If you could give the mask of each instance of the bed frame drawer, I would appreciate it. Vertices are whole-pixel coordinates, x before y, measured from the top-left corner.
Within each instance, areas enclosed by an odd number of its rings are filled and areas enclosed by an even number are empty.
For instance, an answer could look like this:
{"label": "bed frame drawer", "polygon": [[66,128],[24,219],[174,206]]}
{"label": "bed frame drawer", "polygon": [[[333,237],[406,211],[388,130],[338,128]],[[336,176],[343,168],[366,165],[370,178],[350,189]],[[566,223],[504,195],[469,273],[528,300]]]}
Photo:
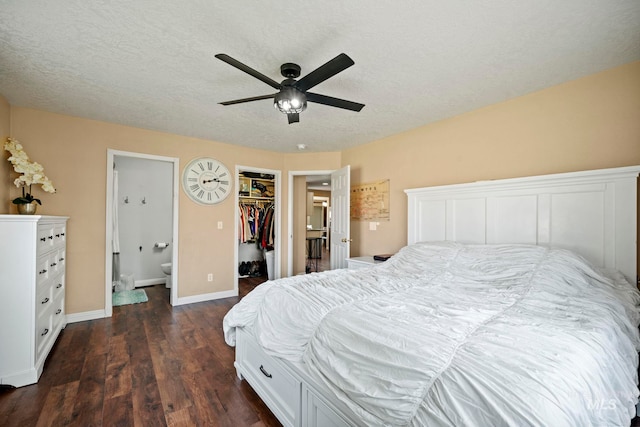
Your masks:
{"label": "bed frame drawer", "polygon": [[301,402],[301,382],[287,371],[285,367],[275,358],[268,355],[247,336],[246,332],[237,329],[237,343],[236,368],[239,376],[247,381],[284,426],[300,426]]}
{"label": "bed frame drawer", "polygon": [[303,393],[305,403],[304,404],[303,413],[304,425],[307,427],[349,427],[354,425],[347,421],[334,410],[330,407],[319,397],[315,393],[305,387]]}

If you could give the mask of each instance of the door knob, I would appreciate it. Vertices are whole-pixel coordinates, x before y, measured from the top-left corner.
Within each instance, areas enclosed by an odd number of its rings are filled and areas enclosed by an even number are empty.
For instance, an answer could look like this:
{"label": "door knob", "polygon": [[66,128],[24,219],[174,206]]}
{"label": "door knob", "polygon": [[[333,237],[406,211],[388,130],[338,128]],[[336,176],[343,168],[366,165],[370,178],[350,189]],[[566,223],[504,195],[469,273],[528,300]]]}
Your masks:
{"label": "door knob", "polygon": [[341,242],[345,243],[352,242],[352,239],[343,238],[342,237]]}

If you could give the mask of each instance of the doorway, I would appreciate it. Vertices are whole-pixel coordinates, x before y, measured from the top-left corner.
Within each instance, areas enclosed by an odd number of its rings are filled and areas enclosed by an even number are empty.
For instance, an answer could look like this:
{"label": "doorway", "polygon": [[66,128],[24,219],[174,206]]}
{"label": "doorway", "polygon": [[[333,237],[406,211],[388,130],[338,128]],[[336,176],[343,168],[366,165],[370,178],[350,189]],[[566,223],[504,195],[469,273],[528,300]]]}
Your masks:
{"label": "doorway", "polygon": [[[306,184],[306,202],[304,208],[305,212],[305,224],[306,228],[305,233],[305,273],[326,271],[331,269],[330,262],[331,210],[331,175],[313,175],[304,177]],[[299,246],[294,243],[294,273],[296,270],[296,252],[300,251]],[[293,210],[302,208],[302,204],[296,204]],[[295,231],[294,232],[294,242],[296,242]]]}
{"label": "doorway", "polygon": [[[177,271],[179,159],[147,154],[118,151],[109,149],[107,157],[107,194],[105,280],[105,317],[111,317],[113,308],[112,297],[114,285],[130,287],[154,285],[161,285],[169,288],[170,304],[174,305],[177,300],[178,290]],[[147,182],[150,176],[154,177],[152,182]]]}
{"label": "doorway", "polygon": [[[288,218],[288,276],[309,272],[340,268],[345,268],[350,249],[349,226],[349,212],[350,166],[337,170],[289,171]],[[328,255],[328,261],[323,257],[317,258],[318,252],[322,255]],[[317,248],[326,248],[320,253]]]}
{"label": "doorway", "polygon": [[281,277],[281,258],[280,254],[281,242],[280,183],[281,171],[236,165],[235,174],[236,178],[235,195],[236,209],[235,232],[237,237],[235,248],[235,285],[234,289],[237,295],[243,296],[260,283]]}

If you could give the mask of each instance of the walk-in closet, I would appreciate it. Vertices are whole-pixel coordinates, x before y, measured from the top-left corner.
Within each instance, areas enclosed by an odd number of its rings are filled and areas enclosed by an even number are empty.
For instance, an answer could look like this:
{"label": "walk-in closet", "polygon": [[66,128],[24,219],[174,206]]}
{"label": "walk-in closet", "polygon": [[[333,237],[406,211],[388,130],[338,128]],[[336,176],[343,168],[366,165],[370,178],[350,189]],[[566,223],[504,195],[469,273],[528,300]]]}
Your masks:
{"label": "walk-in closet", "polygon": [[239,200],[238,209],[238,275],[239,279],[250,278],[261,278],[265,280],[273,278],[274,274],[274,251],[276,235],[275,188],[274,182],[275,176],[267,173],[247,171],[240,171],[238,181]]}

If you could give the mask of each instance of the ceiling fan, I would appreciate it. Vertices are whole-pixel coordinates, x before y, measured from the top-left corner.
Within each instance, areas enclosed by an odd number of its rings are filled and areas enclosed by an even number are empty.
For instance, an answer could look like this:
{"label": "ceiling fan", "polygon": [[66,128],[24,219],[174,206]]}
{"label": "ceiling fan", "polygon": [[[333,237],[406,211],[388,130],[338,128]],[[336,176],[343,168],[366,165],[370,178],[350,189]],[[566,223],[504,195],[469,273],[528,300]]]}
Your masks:
{"label": "ceiling fan", "polygon": [[294,80],[300,76],[301,69],[299,65],[292,63],[281,64],[281,74],[286,78],[280,83],[225,54],[217,54],[215,57],[260,80],[279,91],[275,94],[258,96],[219,103],[224,106],[272,98],[274,99],[274,107],[287,115],[289,124],[299,122],[299,113],[306,109],[307,101],[358,112],[365,106],[363,104],[310,92],[308,90],[353,65],[354,61],[346,54],[342,53],[300,79]]}

